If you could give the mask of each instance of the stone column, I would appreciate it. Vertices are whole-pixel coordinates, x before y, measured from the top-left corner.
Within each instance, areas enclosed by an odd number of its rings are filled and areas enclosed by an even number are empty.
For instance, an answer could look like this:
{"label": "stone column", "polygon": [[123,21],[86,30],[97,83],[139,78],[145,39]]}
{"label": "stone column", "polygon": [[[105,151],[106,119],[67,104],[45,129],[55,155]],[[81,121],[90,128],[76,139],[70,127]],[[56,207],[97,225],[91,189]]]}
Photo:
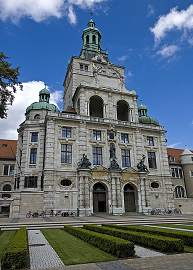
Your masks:
{"label": "stone column", "polygon": [[[147,173],[145,172],[139,172],[140,183],[141,199],[141,211],[142,213],[146,213],[147,212],[146,199],[145,180],[147,176]],[[139,207],[140,209],[140,204]]]}
{"label": "stone column", "polygon": [[78,169],[78,201],[79,215],[82,216],[86,216],[90,215],[91,211],[90,206],[90,192],[89,183],[90,173],[90,169]]}

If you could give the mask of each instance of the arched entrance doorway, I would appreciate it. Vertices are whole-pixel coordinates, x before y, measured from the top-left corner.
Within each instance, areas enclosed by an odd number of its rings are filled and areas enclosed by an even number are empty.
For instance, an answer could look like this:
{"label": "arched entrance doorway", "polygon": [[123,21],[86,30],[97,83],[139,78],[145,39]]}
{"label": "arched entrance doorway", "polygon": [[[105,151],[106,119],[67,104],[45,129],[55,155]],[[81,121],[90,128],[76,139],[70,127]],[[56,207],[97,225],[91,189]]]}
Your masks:
{"label": "arched entrance doorway", "polygon": [[93,211],[94,213],[101,212],[106,212],[106,189],[104,185],[100,183],[96,183],[93,187]]}
{"label": "arched entrance doorway", "polygon": [[136,211],[135,200],[135,191],[132,185],[128,184],[126,184],[124,188],[124,200],[125,208],[125,212],[134,212]]}

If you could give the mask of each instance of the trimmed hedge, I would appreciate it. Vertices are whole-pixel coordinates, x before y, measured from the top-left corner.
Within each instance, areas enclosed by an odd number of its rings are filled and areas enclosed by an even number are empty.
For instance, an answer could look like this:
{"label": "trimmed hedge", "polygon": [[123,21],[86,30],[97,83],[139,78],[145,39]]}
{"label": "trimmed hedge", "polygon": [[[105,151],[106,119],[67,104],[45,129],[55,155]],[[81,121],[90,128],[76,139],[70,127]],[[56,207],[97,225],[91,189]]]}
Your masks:
{"label": "trimmed hedge", "polygon": [[168,237],[159,236],[153,235],[131,231],[119,230],[121,229],[115,228],[105,227],[101,227],[94,225],[83,225],[83,228],[94,231],[102,233],[111,235],[127,240],[132,241],[132,242],[157,249],[161,251],[169,253],[174,252],[183,252],[184,250],[184,244],[182,240],[180,239],[176,239]]}
{"label": "trimmed hedge", "polygon": [[28,253],[27,234],[26,228],[24,227],[23,227],[19,229],[13,238],[10,244],[6,250],[5,249],[5,253],[3,257],[2,267],[5,269],[9,269],[13,267],[17,268],[18,269],[26,266],[27,265]]}
{"label": "trimmed hedge", "polygon": [[193,246],[193,232],[182,231],[169,229],[165,229],[153,227],[139,226],[128,226],[120,225],[106,224],[101,225],[103,226],[107,226],[113,228],[120,228],[118,229],[133,231],[146,233],[150,234],[163,236],[168,237],[177,238],[183,240],[184,244],[188,246]]}
{"label": "trimmed hedge", "polygon": [[116,256],[121,258],[133,256],[135,254],[134,245],[133,243],[119,238],[108,235],[100,234],[102,233],[93,232],[80,228],[78,228],[66,225],[65,227],[64,225],[64,230],[77,237],[80,238],[86,242],[93,245],[106,252],[116,255]]}

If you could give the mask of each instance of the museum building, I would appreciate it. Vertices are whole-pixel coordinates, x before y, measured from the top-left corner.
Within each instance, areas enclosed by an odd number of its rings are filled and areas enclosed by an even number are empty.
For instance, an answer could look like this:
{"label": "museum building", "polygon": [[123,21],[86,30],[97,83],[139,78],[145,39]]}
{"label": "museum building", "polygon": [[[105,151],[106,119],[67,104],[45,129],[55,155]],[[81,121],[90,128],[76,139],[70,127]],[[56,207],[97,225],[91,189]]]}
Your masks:
{"label": "museum building", "polygon": [[25,121],[19,125],[18,134],[17,156],[15,167],[15,190],[10,212],[10,217],[23,217],[30,211],[45,211],[49,213],[51,209],[75,211],[79,216],[89,215],[100,212],[118,215],[128,212],[149,213],[152,208],[174,208],[173,189],[168,161],[164,126],[159,125],[157,120],[147,115],[147,107],[141,103],[137,108],[137,96],[135,90],[128,90],[125,86],[124,67],[112,64],[109,59],[108,50],[101,50],[101,33],[95,26],[92,16],[82,34],[82,47],[79,57],[73,56],[68,64],[67,70],[63,84],[64,88],[63,111],[59,111],[56,105],[49,103],[50,93],[46,87],[39,92],[39,102],[33,102],[26,110]]}

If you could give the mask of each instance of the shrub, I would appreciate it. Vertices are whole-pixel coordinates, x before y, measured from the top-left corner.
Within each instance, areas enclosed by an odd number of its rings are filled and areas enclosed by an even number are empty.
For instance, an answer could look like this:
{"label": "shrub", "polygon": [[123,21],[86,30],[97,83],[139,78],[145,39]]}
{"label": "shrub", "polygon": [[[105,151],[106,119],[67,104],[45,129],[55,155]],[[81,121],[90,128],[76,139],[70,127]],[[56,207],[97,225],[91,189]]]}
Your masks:
{"label": "shrub", "polygon": [[95,231],[106,234],[112,235],[116,237],[122,238],[126,240],[132,241],[132,242],[154,248],[164,252],[168,252],[169,253],[177,251],[180,252],[184,251],[184,244],[182,240],[173,238],[154,235],[153,235],[131,231],[127,231],[116,228],[104,227],[105,226],[100,227],[95,225],[84,225],[83,227],[90,230]]}
{"label": "shrub", "polygon": [[133,256],[135,253],[134,248],[134,244],[128,241],[115,237],[108,235],[100,234],[102,233],[92,232],[81,228],[77,228],[70,226],[65,225],[63,229],[71,234],[76,236],[80,238],[86,242],[95,246],[104,251],[115,255],[118,257],[126,257]]}
{"label": "shrub", "polygon": [[20,228],[15,235],[7,249],[6,248],[5,253],[3,257],[2,267],[5,269],[16,268],[18,269],[19,268],[25,267],[27,263],[28,254],[27,235],[26,228],[24,227],[22,228]]}
{"label": "shrub", "polygon": [[182,239],[185,245],[189,246],[193,246],[193,233],[191,232],[183,231],[179,231],[170,229],[156,228],[157,227],[131,226],[117,225],[109,224],[103,224],[103,226],[105,226],[117,228],[124,230],[126,230],[140,232],[156,235],[175,238]]}

